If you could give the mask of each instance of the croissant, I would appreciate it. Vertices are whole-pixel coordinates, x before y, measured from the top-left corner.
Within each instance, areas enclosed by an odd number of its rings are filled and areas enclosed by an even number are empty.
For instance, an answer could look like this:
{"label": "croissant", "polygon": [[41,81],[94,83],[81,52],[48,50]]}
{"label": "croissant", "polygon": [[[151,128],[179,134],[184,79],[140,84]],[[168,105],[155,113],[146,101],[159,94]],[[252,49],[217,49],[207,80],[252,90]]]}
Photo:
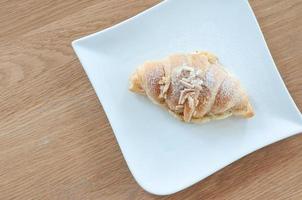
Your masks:
{"label": "croissant", "polygon": [[176,117],[185,122],[204,122],[216,119],[223,119],[232,115],[241,116],[248,119],[254,115],[253,109],[250,103],[247,95],[237,79],[227,71],[220,63],[215,55],[207,52],[195,52],[190,54],[176,54],[159,61],[147,61],[134,72],[130,78],[130,85],[129,89],[133,92],[146,95],[153,102],[160,105],[165,108]]}

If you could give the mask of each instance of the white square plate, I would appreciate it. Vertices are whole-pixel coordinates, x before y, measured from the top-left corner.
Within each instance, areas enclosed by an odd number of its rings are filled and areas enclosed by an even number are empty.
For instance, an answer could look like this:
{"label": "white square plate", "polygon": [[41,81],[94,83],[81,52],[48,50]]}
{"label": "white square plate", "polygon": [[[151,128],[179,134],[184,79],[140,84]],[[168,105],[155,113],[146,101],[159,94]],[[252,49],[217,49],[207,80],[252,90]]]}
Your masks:
{"label": "white square plate", "polygon": [[[227,165],[260,148],[282,139],[293,135],[302,131],[302,120],[301,115],[289,94],[275,66],[253,13],[247,1],[243,0],[171,0],[163,2],[144,12],[113,27],[77,40],[72,43],[73,47],[81,62],[104,108],[126,161],[133,175],[139,184],[150,193],[162,195],[177,192],[201,180]],[[152,103],[145,97],[128,92],[128,78],[138,65],[146,60],[159,59],[176,52],[192,52],[196,50],[207,50],[216,54],[224,65],[239,78],[248,92],[257,116],[249,120],[234,118],[197,125],[182,123],[174,118],[168,113]]]}

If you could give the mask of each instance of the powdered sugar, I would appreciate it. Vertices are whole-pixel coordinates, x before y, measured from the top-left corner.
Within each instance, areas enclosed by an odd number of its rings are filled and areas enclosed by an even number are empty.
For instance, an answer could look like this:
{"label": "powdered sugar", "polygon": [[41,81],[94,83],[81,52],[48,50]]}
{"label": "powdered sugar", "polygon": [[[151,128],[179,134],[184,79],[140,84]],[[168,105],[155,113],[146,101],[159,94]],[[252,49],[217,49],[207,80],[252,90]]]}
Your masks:
{"label": "powdered sugar", "polygon": [[161,78],[162,77],[164,76],[164,72],[163,68],[155,68],[155,69],[150,71],[148,76],[146,76],[147,80],[147,84],[148,83],[152,85],[157,85],[159,82]]}
{"label": "powdered sugar", "polygon": [[203,81],[204,79],[204,84],[211,88],[215,85],[215,79],[214,75],[213,68],[209,68],[206,72]]}
{"label": "powdered sugar", "polygon": [[226,78],[222,83],[219,89],[219,93],[221,96],[221,97],[229,99],[230,102],[236,103],[240,101],[241,97],[241,93],[238,92],[238,88],[237,88],[239,85],[234,78]]}

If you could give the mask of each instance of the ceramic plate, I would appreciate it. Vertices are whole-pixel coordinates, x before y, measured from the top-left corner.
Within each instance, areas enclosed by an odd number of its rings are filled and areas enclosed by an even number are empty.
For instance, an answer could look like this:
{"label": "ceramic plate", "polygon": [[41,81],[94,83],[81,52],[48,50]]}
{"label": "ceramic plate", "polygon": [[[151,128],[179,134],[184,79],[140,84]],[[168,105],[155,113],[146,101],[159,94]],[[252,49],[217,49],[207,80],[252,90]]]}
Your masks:
{"label": "ceramic plate", "polygon": [[[168,0],[132,18],[110,28],[74,41],[72,45],[82,64],[101,102],[106,113],[129,168],[139,185],[152,194],[164,195],[174,193],[192,185],[242,157],[260,148],[282,139],[298,133],[302,131],[302,120],[301,115],[288,92],[281,78],[273,61],[255,17],[247,1],[243,0]],[[160,59],[172,53],[183,52],[192,52],[196,50],[205,50],[215,53],[226,67],[241,80],[249,95],[256,114],[251,120],[234,118],[197,125],[183,123],[174,118],[168,113],[150,102],[146,97],[134,94],[128,91],[128,78],[135,68],[146,60]]]}

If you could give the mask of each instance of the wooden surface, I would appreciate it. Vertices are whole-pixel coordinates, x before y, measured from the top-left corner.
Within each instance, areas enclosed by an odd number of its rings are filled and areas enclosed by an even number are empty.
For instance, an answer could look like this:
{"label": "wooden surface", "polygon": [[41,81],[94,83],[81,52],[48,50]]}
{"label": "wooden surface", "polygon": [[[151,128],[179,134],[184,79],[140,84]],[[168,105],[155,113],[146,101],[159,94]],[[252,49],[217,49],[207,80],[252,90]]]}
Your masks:
{"label": "wooden surface", "polygon": [[[163,197],[154,196],[143,191],[136,183],[129,172],[105,115],[85,74],[70,45],[72,40],[108,27],[132,16],[156,4],[160,0],[63,0],[0,0],[0,167],[0,199],[100,199],[111,200],[121,199],[125,200],[146,199],[255,199],[302,199],[302,135],[295,136],[260,150],[236,162],[195,185],[174,195]],[[302,108],[302,0],[251,0],[250,2],[262,28],[272,54],[284,80],[298,107]]]}

